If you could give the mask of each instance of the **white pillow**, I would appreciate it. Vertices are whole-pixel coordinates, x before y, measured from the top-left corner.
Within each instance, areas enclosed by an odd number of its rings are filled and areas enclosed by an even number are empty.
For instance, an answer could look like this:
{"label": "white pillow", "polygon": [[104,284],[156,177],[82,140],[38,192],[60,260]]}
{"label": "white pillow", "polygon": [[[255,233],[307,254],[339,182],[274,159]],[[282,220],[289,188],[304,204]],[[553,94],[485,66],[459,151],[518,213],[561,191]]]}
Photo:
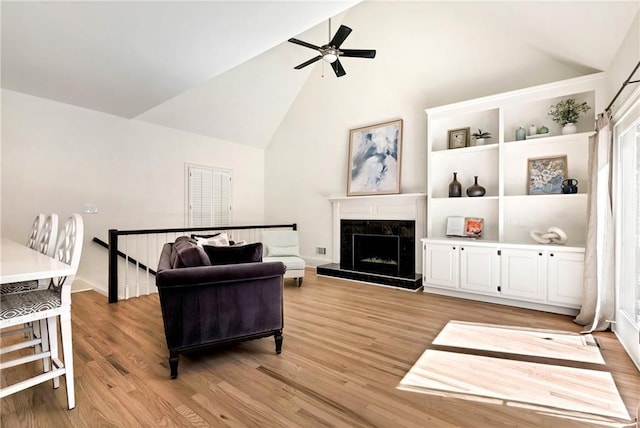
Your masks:
{"label": "white pillow", "polygon": [[213,237],[207,238],[196,238],[197,245],[202,247],[203,245],[220,246],[228,246],[230,245],[227,233],[221,233]]}
{"label": "white pillow", "polygon": [[293,246],[267,246],[267,256],[270,257],[295,256],[299,256],[299,249],[297,245]]}

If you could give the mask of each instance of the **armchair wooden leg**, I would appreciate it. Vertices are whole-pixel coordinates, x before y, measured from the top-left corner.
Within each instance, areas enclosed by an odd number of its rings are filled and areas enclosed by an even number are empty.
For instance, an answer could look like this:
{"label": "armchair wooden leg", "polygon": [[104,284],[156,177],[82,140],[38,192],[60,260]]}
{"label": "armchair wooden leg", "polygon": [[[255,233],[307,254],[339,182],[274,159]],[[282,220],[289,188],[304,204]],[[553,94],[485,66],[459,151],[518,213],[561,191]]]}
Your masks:
{"label": "armchair wooden leg", "polygon": [[170,366],[171,375],[171,379],[176,379],[178,375],[177,368],[178,370],[179,357],[178,352],[173,350],[170,350],[169,362]]}
{"label": "armchair wooden leg", "polygon": [[282,331],[278,331],[274,336],[275,340],[276,350],[276,354],[280,354],[282,350],[282,346],[283,340]]}

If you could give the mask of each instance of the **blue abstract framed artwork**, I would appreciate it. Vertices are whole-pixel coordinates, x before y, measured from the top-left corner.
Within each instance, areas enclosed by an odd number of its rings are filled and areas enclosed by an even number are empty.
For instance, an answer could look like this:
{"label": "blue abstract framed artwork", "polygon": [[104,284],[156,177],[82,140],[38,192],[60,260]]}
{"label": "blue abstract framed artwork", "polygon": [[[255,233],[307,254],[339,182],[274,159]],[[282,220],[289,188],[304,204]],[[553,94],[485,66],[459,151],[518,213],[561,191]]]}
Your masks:
{"label": "blue abstract framed artwork", "polygon": [[395,194],[400,193],[402,130],[403,121],[401,119],[351,130],[350,139],[347,196],[353,196],[379,194]]}
{"label": "blue abstract framed artwork", "polygon": [[562,192],[562,182],[568,175],[567,158],[566,154],[561,156],[528,159],[528,195],[551,194],[558,194]]}

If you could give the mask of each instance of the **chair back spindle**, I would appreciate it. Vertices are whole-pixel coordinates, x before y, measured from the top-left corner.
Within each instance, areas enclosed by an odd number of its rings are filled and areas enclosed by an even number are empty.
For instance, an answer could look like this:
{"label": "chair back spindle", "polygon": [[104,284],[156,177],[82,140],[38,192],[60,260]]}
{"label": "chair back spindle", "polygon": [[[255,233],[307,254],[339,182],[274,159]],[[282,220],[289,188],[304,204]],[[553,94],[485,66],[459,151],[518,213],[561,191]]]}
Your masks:
{"label": "chair back spindle", "polygon": [[26,246],[37,251],[37,247],[39,240],[40,233],[45,221],[45,214],[38,214],[35,218],[27,242]]}
{"label": "chair back spindle", "polygon": [[54,253],[56,238],[58,231],[58,217],[56,213],[51,213],[46,218],[41,229],[39,236],[36,250],[50,257],[53,257]]}

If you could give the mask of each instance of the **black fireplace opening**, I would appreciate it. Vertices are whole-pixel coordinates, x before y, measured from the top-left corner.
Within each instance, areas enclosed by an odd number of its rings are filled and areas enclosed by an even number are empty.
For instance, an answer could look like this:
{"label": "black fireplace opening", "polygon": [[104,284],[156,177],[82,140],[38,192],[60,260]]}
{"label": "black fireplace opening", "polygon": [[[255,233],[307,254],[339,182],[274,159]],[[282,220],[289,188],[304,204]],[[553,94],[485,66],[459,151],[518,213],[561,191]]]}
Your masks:
{"label": "black fireplace opening", "polygon": [[383,235],[353,234],[353,270],[395,276],[399,275],[400,256],[399,245],[400,241],[399,236],[393,235]]}
{"label": "black fireplace opening", "polygon": [[413,278],[415,274],[415,221],[405,220],[352,220],[342,219],[340,227],[340,269],[388,276]]}

